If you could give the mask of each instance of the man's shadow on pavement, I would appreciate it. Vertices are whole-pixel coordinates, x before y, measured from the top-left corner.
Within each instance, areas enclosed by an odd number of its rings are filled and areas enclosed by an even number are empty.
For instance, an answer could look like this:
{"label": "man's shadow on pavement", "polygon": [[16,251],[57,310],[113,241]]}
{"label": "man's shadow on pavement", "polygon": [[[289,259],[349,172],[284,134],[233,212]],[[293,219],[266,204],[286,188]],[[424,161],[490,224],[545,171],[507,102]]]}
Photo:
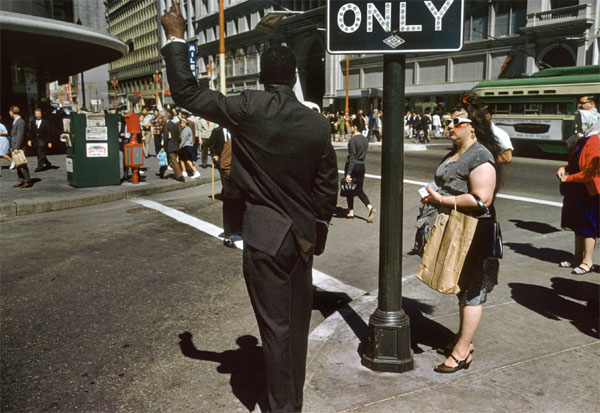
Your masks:
{"label": "man's shadow on pavement", "polygon": [[221,364],[215,369],[222,374],[230,374],[230,383],[233,393],[249,411],[253,411],[257,404],[262,411],[268,411],[268,403],[266,397],[266,386],[264,360],[262,349],[258,344],[257,338],[251,335],[246,335],[236,338],[239,349],[218,352],[198,350],[192,342],[192,334],[187,331],[179,335],[180,340],[179,344],[183,355],[193,359],[211,361]]}
{"label": "man's shadow on pavement", "polygon": [[[552,280],[552,288],[529,284],[519,283],[509,283],[508,285],[512,290],[511,295],[516,302],[552,320],[568,319],[580,332],[595,338],[599,338],[600,285],[591,282],[555,277]],[[584,305],[568,298],[585,302]]]}

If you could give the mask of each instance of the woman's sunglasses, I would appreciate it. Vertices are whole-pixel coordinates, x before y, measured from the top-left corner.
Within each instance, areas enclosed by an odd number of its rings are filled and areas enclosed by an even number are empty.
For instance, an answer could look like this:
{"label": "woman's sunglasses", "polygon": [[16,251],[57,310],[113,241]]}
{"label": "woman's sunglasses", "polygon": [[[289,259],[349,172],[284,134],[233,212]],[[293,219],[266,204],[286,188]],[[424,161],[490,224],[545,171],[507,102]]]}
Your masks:
{"label": "woman's sunglasses", "polygon": [[457,117],[452,120],[454,125],[454,126],[458,126],[464,123],[472,123],[472,121],[470,119],[466,118]]}

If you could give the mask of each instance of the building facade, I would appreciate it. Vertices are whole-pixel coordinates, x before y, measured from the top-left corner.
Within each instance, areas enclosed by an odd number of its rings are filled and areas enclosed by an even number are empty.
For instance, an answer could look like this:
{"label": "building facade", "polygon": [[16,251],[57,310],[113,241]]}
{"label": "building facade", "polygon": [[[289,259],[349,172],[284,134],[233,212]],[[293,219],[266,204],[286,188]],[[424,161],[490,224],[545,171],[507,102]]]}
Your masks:
{"label": "building facade", "polygon": [[[406,104],[418,110],[439,104],[447,106],[454,104],[460,94],[471,89],[482,80],[528,75],[547,67],[599,64],[600,1],[595,0],[465,0],[464,45],[460,52],[407,55],[406,66]],[[382,106],[383,64],[382,55],[349,55],[349,72],[346,74],[346,56],[329,54],[326,50],[326,1],[314,0],[289,0],[285,1],[255,0],[243,1],[225,0],[227,89],[258,88],[259,57],[262,50],[272,44],[285,44],[296,50],[299,77],[304,98],[330,110],[342,110],[344,105],[346,79],[348,75],[351,110],[362,109],[368,111]],[[198,78],[209,82],[218,71],[218,0],[184,0],[182,11],[187,19],[187,41],[196,43]],[[279,13],[279,20],[270,33],[257,30],[260,21],[276,21]],[[166,8],[165,0],[158,0],[162,11]]]}
{"label": "building facade", "polygon": [[[117,104],[121,109],[125,108],[138,110],[144,105],[153,106],[162,101],[164,91],[161,66],[162,58],[160,54],[160,40],[159,31],[162,31],[158,18],[158,0],[109,0],[107,4],[107,12],[108,30],[110,34],[124,42],[127,46],[127,54],[118,60],[111,62],[109,69],[110,82],[109,82],[111,107],[117,95]],[[117,80],[116,89],[112,84],[113,79]],[[161,73],[160,79],[154,74]],[[157,89],[159,95],[157,100]]]}
{"label": "building facade", "polygon": [[[0,1],[1,77],[1,88],[0,111],[6,116],[9,106],[16,105],[20,107],[26,118],[33,115],[34,107],[41,107],[45,110],[50,110],[51,96],[49,84],[56,82],[69,85],[69,78],[85,71],[105,64],[124,55],[126,50],[125,44],[109,35],[90,22],[97,20],[91,17],[84,22],[77,18],[79,8],[103,7],[102,0],[57,0],[37,1],[4,0]],[[73,102],[72,89],[65,88],[60,101]]]}

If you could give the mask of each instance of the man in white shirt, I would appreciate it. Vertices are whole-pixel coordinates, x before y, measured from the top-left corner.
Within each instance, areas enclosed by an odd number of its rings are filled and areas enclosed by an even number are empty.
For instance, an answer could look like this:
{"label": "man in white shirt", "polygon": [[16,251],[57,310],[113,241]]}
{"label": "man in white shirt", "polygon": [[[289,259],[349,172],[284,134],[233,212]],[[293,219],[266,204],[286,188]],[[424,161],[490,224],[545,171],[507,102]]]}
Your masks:
{"label": "man in white shirt", "polygon": [[140,116],[140,123],[142,134],[142,138],[144,150],[145,157],[149,159],[150,153],[150,140],[154,141],[154,137],[152,133],[152,123],[151,125],[152,116],[149,112],[148,108],[144,107]]}

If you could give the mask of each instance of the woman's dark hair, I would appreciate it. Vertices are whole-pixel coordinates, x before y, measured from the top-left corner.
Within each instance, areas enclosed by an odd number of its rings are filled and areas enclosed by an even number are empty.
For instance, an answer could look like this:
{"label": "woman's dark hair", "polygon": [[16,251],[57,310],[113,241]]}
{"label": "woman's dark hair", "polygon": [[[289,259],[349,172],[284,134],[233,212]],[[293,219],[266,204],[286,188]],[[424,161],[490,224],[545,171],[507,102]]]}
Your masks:
{"label": "woman's dark hair", "polygon": [[491,123],[486,117],[488,110],[486,106],[482,104],[476,96],[471,94],[466,94],[460,97],[460,103],[454,107],[453,112],[459,111],[463,110],[467,112],[469,119],[471,119],[477,140],[491,152],[496,162],[501,152],[500,146],[491,128]]}
{"label": "woman's dark hair", "polygon": [[453,112],[465,110],[466,111],[474,129],[477,140],[480,143],[490,151],[495,161],[496,177],[496,184],[494,193],[498,192],[501,182],[501,167],[502,163],[498,162],[502,150],[491,128],[491,121],[487,119],[488,110],[486,106],[480,102],[476,95],[469,94],[465,94],[460,97],[459,103],[453,108]]}

